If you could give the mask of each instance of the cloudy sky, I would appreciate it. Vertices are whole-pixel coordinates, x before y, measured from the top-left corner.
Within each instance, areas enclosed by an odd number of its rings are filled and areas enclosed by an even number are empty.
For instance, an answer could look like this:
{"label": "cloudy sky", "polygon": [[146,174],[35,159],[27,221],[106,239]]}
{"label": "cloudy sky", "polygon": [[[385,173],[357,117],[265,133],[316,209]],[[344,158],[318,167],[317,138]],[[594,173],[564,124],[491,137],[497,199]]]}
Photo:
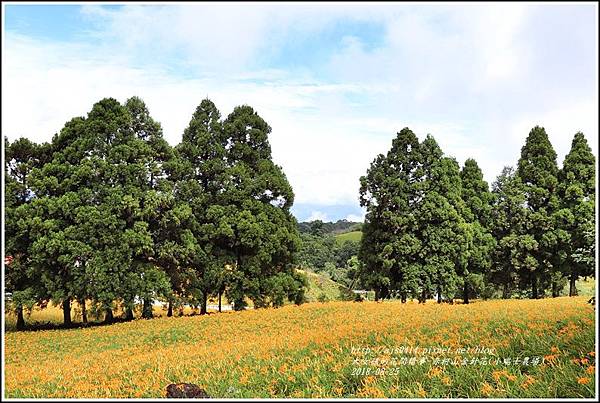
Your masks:
{"label": "cloudy sky", "polygon": [[472,4],[338,3],[125,5],[3,5],[2,101],[2,133],[12,140],[23,135],[38,142],[49,141],[71,117],[87,115],[93,103],[107,96],[123,101],[136,94],[145,100],[153,117],[161,123],[168,142],[178,144],[196,106],[208,96],[226,117],[236,105],[249,104],[272,126],[271,141],[274,160],[282,166],[297,195],[293,211],[299,220],[363,219],[363,212],[358,203],[359,180],[377,154],[387,151],[396,132],[408,125],[421,139],[430,132],[437,140],[446,154],[456,157],[461,165],[467,157],[476,158],[490,184],[505,165],[515,165],[528,131],[537,124],[545,127],[562,163],[575,132],[583,130],[597,156],[598,113],[598,12],[596,4]]}

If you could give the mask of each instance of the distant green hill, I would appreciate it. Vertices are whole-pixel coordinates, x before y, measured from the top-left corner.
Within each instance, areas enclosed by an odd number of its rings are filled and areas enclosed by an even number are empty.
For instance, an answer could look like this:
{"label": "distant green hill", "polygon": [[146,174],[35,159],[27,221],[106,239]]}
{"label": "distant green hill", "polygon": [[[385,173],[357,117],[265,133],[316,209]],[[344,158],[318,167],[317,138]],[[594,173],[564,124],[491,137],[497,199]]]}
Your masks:
{"label": "distant green hill", "polygon": [[343,242],[352,240],[353,241],[360,242],[360,241],[362,237],[362,232],[360,231],[351,231],[353,232],[348,232],[335,235],[336,241],[339,243],[343,243]]}
{"label": "distant green hill", "polygon": [[306,298],[307,302],[312,302],[319,301],[321,295],[329,301],[342,299],[342,294],[348,293],[349,291],[346,287],[328,278],[313,272],[297,269],[297,271],[303,273],[307,276],[309,283],[309,288],[306,294]]}
{"label": "distant green hill", "polygon": [[299,232],[306,233],[326,235],[330,234],[333,235],[341,233],[360,230],[362,226],[362,222],[354,222],[343,219],[335,222],[323,222],[319,220],[316,220],[308,222],[298,222],[298,228]]}

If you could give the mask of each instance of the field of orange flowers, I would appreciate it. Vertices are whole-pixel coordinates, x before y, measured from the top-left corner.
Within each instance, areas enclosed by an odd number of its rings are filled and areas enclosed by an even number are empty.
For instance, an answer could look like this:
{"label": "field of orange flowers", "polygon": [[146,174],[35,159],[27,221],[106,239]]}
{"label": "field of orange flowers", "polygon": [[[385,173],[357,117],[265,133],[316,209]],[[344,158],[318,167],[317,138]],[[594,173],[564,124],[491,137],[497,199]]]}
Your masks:
{"label": "field of orange flowers", "polygon": [[390,302],[334,302],[216,314],[205,316],[161,318],[89,328],[25,332],[6,332],[5,337],[5,397],[69,397],[87,398],[164,397],[167,384],[182,382],[197,383],[213,397],[229,398],[252,397],[594,397],[595,374],[595,313],[584,297],[562,297],[540,300],[478,301],[469,305],[425,304]]}

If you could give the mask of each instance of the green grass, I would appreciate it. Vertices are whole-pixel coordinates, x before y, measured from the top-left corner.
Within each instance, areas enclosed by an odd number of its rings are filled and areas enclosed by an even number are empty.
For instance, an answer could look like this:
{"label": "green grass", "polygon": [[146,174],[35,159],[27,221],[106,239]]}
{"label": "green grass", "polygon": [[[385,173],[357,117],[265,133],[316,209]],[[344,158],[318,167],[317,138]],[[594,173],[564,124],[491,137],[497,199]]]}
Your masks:
{"label": "green grass", "polygon": [[347,289],[344,286],[324,276],[311,272],[297,269],[308,277],[309,285],[308,290],[306,293],[307,302],[314,302],[319,300],[319,297],[323,295],[328,301],[339,300],[341,291]]}
{"label": "green grass", "polygon": [[360,241],[362,237],[362,232],[360,231],[351,231],[353,232],[348,232],[335,235],[336,242],[341,243],[345,242],[346,241],[353,241],[360,242]]}

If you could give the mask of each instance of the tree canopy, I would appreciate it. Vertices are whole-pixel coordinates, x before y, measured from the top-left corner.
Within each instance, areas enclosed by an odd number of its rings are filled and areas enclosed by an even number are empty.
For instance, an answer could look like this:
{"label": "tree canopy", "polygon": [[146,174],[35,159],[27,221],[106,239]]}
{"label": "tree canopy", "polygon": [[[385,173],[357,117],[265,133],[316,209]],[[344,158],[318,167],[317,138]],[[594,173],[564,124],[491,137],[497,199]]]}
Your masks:
{"label": "tree canopy", "polygon": [[152,303],[156,300],[168,301],[169,306],[185,303],[197,306],[206,314],[207,297],[226,294],[238,309],[243,309],[250,298],[256,307],[282,305],[286,299],[298,303],[303,302],[306,280],[293,269],[295,253],[299,247],[298,225],[289,211],[295,197],[282,169],[273,163],[268,138],[271,128],[250,106],[237,107],[224,121],[211,100],[203,100],[196,110],[178,145],[172,148],[163,137],[161,125],[154,120],[141,98],[132,97],[123,105],[111,97],[97,102],[86,116],[73,118],[48,144],[38,145],[22,138],[12,143],[6,140],[6,211],[8,243],[6,252],[14,258],[7,275],[7,288],[13,292],[20,328],[24,327],[22,307],[51,300],[63,305],[65,325],[71,325],[71,302],[77,300],[85,311],[86,301],[91,301],[96,311],[105,313],[105,321],[112,321],[114,308],[121,306],[130,320],[138,303],[142,301],[142,317],[152,317]]}
{"label": "tree canopy", "polygon": [[364,176],[360,178],[360,204],[367,210],[359,256],[360,260],[359,276],[364,284],[376,290],[376,298],[398,295],[404,302],[409,295],[422,301],[435,295],[439,301],[454,298],[461,288],[463,301],[467,304],[471,296],[492,296],[499,287],[504,298],[528,289],[532,298],[539,298],[549,289],[553,297],[559,295],[566,278],[571,282],[570,295],[575,295],[575,279],[594,274],[595,159],[582,133],[576,134],[562,169],[558,169],[555,152],[544,129],[537,126],[531,130],[522,149],[516,170],[506,166],[490,191],[477,162],[469,157],[461,169],[454,158],[445,155],[433,137],[429,135],[421,142],[408,127],[397,133],[387,154],[378,154]]}

